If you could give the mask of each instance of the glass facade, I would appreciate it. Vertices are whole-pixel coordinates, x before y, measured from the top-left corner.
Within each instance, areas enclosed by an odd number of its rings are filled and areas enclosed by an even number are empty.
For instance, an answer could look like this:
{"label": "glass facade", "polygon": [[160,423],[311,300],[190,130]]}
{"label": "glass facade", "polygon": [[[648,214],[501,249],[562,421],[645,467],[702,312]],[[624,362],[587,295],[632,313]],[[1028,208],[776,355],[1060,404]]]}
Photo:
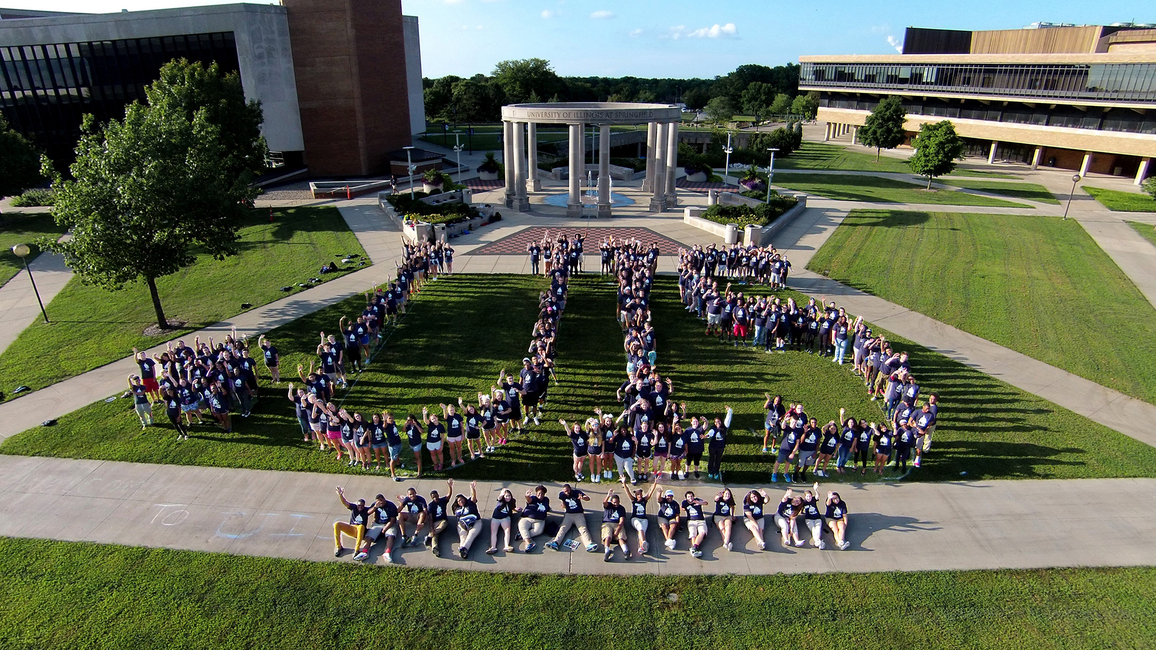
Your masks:
{"label": "glass facade", "polygon": [[[1071,106],[1009,102],[1004,106],[968,99],[926,98],[900,96],[902,103],[908,114],[1010,123],[1087,129],[1119,132],[1156,134],[1156,111],[1149,111],[1145,114],[1130,108],[1091,107],[1086,109]],[[881,98],[876,96],[823,92],[819,102],[820,107],[869,111],[874,109]]]}
{"label": "glass facade", "polygon": [[157,78],[160,68],[170,60],[181,58],[204,63],[217,62],[224,72],[238,72],[237,52],[233,32],[91,42],[0,47],[0,109],[15,130],[21,132],[59,164],[67,164],[72,158],[83,114],[92,113],[99,122],[122,117],[125,105],[145,98],[144,88]]}
{"label": "glass facade", "polygon": [[944,93],[1107,101],[1156,101],[1156,63],[1039,65],[1030,64],[843,64],[806,62],[801,64],[800,88],[817,88],[832,87],[874,90],[925,91]]}

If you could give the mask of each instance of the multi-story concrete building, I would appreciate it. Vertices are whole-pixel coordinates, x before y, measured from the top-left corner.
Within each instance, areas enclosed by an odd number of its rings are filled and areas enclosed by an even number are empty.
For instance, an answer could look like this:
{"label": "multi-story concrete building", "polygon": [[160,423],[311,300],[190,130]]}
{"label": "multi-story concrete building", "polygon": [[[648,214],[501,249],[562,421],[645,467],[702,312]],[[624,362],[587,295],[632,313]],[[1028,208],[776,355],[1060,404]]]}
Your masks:
{"label": "multi-story concrete building", "polygon": [[58,161],[68,161],[78,137],[82,114],[91,113],[100,121],[121,117],[125,104],[144,99],[144,88],[155,79],[161,66],[175,58],[218,63],[224,71],[239,73],[247,100],[260,100],[264,113],[263,133],[275,158],[291,166],[307,165],[312,175],[365,175],[389,171],[389,152],[411,144],[412,134],[425,131],[417,18],[402,15],[400,0],[352,0],[336,3],[319,0],[283,0],[280,5],[240,4],[106,14],[76,14],[0,9],[0,109],[13,127]]}
{"label": "multi-story concrete building", "polygon": [[850,134],[853,141],[859,128],[882,97],[900,96],[907,112],[906,128],[913,135],[923,123],[950,120],[968,144],[968,155],[986,155],[990,163],[998,160],[1106,174],[1134,177],[1136,184],[1155,172],[1150,161],[1156,154],[1156,28],[1135,25],[1083,26],[1037,24],[1030,28],[1013,30],[966,31],[907,28],[902,55],[801,56],[800,90],[820,92],[819,121],[827,121],[827,138]]}

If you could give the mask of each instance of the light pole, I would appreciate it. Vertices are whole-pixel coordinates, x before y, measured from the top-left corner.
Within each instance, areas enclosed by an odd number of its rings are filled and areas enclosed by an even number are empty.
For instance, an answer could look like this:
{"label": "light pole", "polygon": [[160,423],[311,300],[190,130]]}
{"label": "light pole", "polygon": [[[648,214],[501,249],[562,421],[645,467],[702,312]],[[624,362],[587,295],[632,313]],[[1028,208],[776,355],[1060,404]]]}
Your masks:
{"label": "light pole", "polygon": [[405,149],[407,157],[407,170],[409,177],[411,199],[414,199],[414,186],[413,188],[414,181],[413,177],[416,167],[412,164],[411,155],[411,150],[416,147],[410,146],[406,146],[402,148]]}
{"label": "light pole", "polygon": [[767,148],[770,153],[770,161],[768,171],[767,194],[766,203],[769,203],[771,192],[771,186],[773,179],[774,168],[773,166],[775,153],[780,149],[777,148]]}
{"label": "light pole", "polygon": [[28,274],[44,319],[45,323],[50,323],[49,319],[35,283],[33,275],[26,258],[31,252],[30,247],[25,244],[17,244],[10,249],[17,257],[21,258]]}
{"label": "light pole", "polygon": [[458,171],[457,169],[458,179],[459,184],[461,181],[461,174],[460,153],[463,147],[461,146],[459,136],[460,130],[454,130],[455,138],[455,145],[453,148],[456,154]]}
{"label": "light pole", "polygon": [[731,143],[731,138],[732,134],[728,130],[728,141],[726,146],[723,150],[726,154],[726,160],[724,172],[724,185],[729,185],[729,157],[733,150]]}
{"label": "light pole", "polygon": [[1077,184],[1082,178],[1080,174],[1074,174],[1072,177],[1073,185],[1070,193],[1069,198],[1066,204],[1063,216],[1063,220],[1066,220],[1070,204],[1074,196],[1074,192]]}

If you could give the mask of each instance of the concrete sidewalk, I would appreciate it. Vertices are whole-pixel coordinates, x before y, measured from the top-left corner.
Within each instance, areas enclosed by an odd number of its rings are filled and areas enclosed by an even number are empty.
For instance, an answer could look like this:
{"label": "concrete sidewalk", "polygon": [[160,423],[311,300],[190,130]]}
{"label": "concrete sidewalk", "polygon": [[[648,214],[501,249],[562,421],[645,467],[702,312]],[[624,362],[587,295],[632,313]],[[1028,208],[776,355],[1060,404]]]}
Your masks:
{"label": "concrete sidewalk", "polygon": [[[491,571],[585,574],[761,574],[1156,565],[1156,519],[1135,514],[1137,506],[1156,500],[1155,479],[1013,481],[842,486],[850,513],[847,551],[815,548],[784,548],[771,521],[767,525],[767,550],[760,551],[741,521],[736,522],[732,552],[722,548],[719,530],[710,526],[702,559],[691,558],[685,531],[680,532],[676,551],[666,550],[654,519],[656,504],[650,503],[649,553],[624,562],[619,551],[608,564],[599,553],[544,549],[544,536],[533,551],[484,555],[489,543],[489,521],[465,561],[456,556],[458,538],[453,525],[441,537],[442,558],[436,558],[422,545],[395,551],[393,561],[400,566]],[[382,493],[394,502],[411,485],[427,498],[431,488],[446,494],[446,483],[422,480],[396,483],[383,478],[41,458],[0,456],[0,535],[160,547],[333,562],[332,522],[349,520],[333,489],[342,484],[350,500]],[[508,486],[521,503],[528,484],[484,483],[478,485],[478,510],[488,520],[500,488]],[[608,486],[581,485],[591,498],[585,505],[591,535],[599,536],[602,501]],[[546,484],[557,522],[559,484]],[[368,562],[384,565],[379,542]],[[784,489],[776,486],[767,492],[776,505]],[[469,493],[468,482],[456,482],[453,493]],[[632,553],[637,547],[637,534],[628,526]],[[698,496],[712,502],[715,492],[700,490]],[[738,501],[748,488],[731,486]],[[682,498],[685,486],[669,485]],[[353,562],[349,551],[338,562]],[[1088,517],[1089,504],[1095,504],[1094,516]]]}
{"label": "concrete sidewalk", "polygon": [[[4,351],[19,335],[27,327],[38,319],[42,319],[42,313],[27,271],[22,269],[0,288],[0,354]],[[32,271],[40,297],[46,307],[73,277],[72,271],[65,265],[63,256],[44,251],[27,264]],[[53,316],[50,311],[49,320]]]}

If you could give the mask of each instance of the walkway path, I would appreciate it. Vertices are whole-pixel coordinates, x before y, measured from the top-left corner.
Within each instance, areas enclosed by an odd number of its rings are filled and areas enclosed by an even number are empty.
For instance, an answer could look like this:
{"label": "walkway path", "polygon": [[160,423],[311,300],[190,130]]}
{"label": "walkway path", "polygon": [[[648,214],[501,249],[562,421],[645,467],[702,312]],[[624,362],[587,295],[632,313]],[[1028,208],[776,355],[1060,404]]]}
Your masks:
{"label": "walkway path", "polygon": [[848,212],[845,202],[814,200],[806,212],[775,238],[776,248],[786,250],[795,270],[788,281],[791,287],[813,296],[830,298],[857,316],[955,360],[1091,419],[1145,443],[1156,446],[1156,430],[1150,424],[1156,420],[1156,406],[1128,396],[880,298],[865,293],[804,269],[811,258],[838,226]]}
{"label": "walkway path", "polygon": [[[0,354],[18,337],[22,331],[38,319],[42,319],[42,313],[26,269],[22,269],[0,288]],[[45,252],[29,262],[29,267],[32,271],[40,297],[46,307],[74,275],[65,264],[63,256]],[[50,320],[53,314],[49,313]]]}
{"label": "walkway path", "polygon": [[[642,558],[604,563],[600,554],[547,550],[541,545],[530,554],[501,552],[488,557],[488,520],[467,561],[456,556],[457,535],[452,527],[441,538],[441,560],[420,546],[395,552],[393,561],[401,566],[496,571],[593,574],[758,574],[1156,565],[1156,519],[1135,514],[1135,506],[1156,500],[1155,479],[1013,481],[843,486],[850,510],[849,549],[784,548],[769,525],[767,551],[759,551],[746,529],[736,525],[733,552],[722,549],[718,529],[710,530],[702,559],[691,558],[684,531],[674,552],[663,548],[651,508],[650,551]],[[349,518],[333,491],[337,484],[345,487],[350,498],[367,498],[381,492],[393,500],[411,485],[427,496],[431,488],[445,493],[445,483],[422,480],[393,483],[384,478],[58,459],[0,456],[0,535],[150,546],[333,562],[332,522]],[[479,483],[479,509],[487,519],[502,483]],[[587,519],[592,534],[597,535],[604,493],[591,488]],[[383,565],[380,542],[369,562]],[[520,499],[528,485],[508,485]],[[560,486],[548,485],[553,505]],[[458,483],[454,492],[468,492],[468,484]],[[1088,504],[1095,504],[1095,518],[1088,519]],[[631,530],[628,540],[636,548],[638,538]],[[352,562],[349,552],[339,562]],[[738,496],[747,489],[732,487]]]}

